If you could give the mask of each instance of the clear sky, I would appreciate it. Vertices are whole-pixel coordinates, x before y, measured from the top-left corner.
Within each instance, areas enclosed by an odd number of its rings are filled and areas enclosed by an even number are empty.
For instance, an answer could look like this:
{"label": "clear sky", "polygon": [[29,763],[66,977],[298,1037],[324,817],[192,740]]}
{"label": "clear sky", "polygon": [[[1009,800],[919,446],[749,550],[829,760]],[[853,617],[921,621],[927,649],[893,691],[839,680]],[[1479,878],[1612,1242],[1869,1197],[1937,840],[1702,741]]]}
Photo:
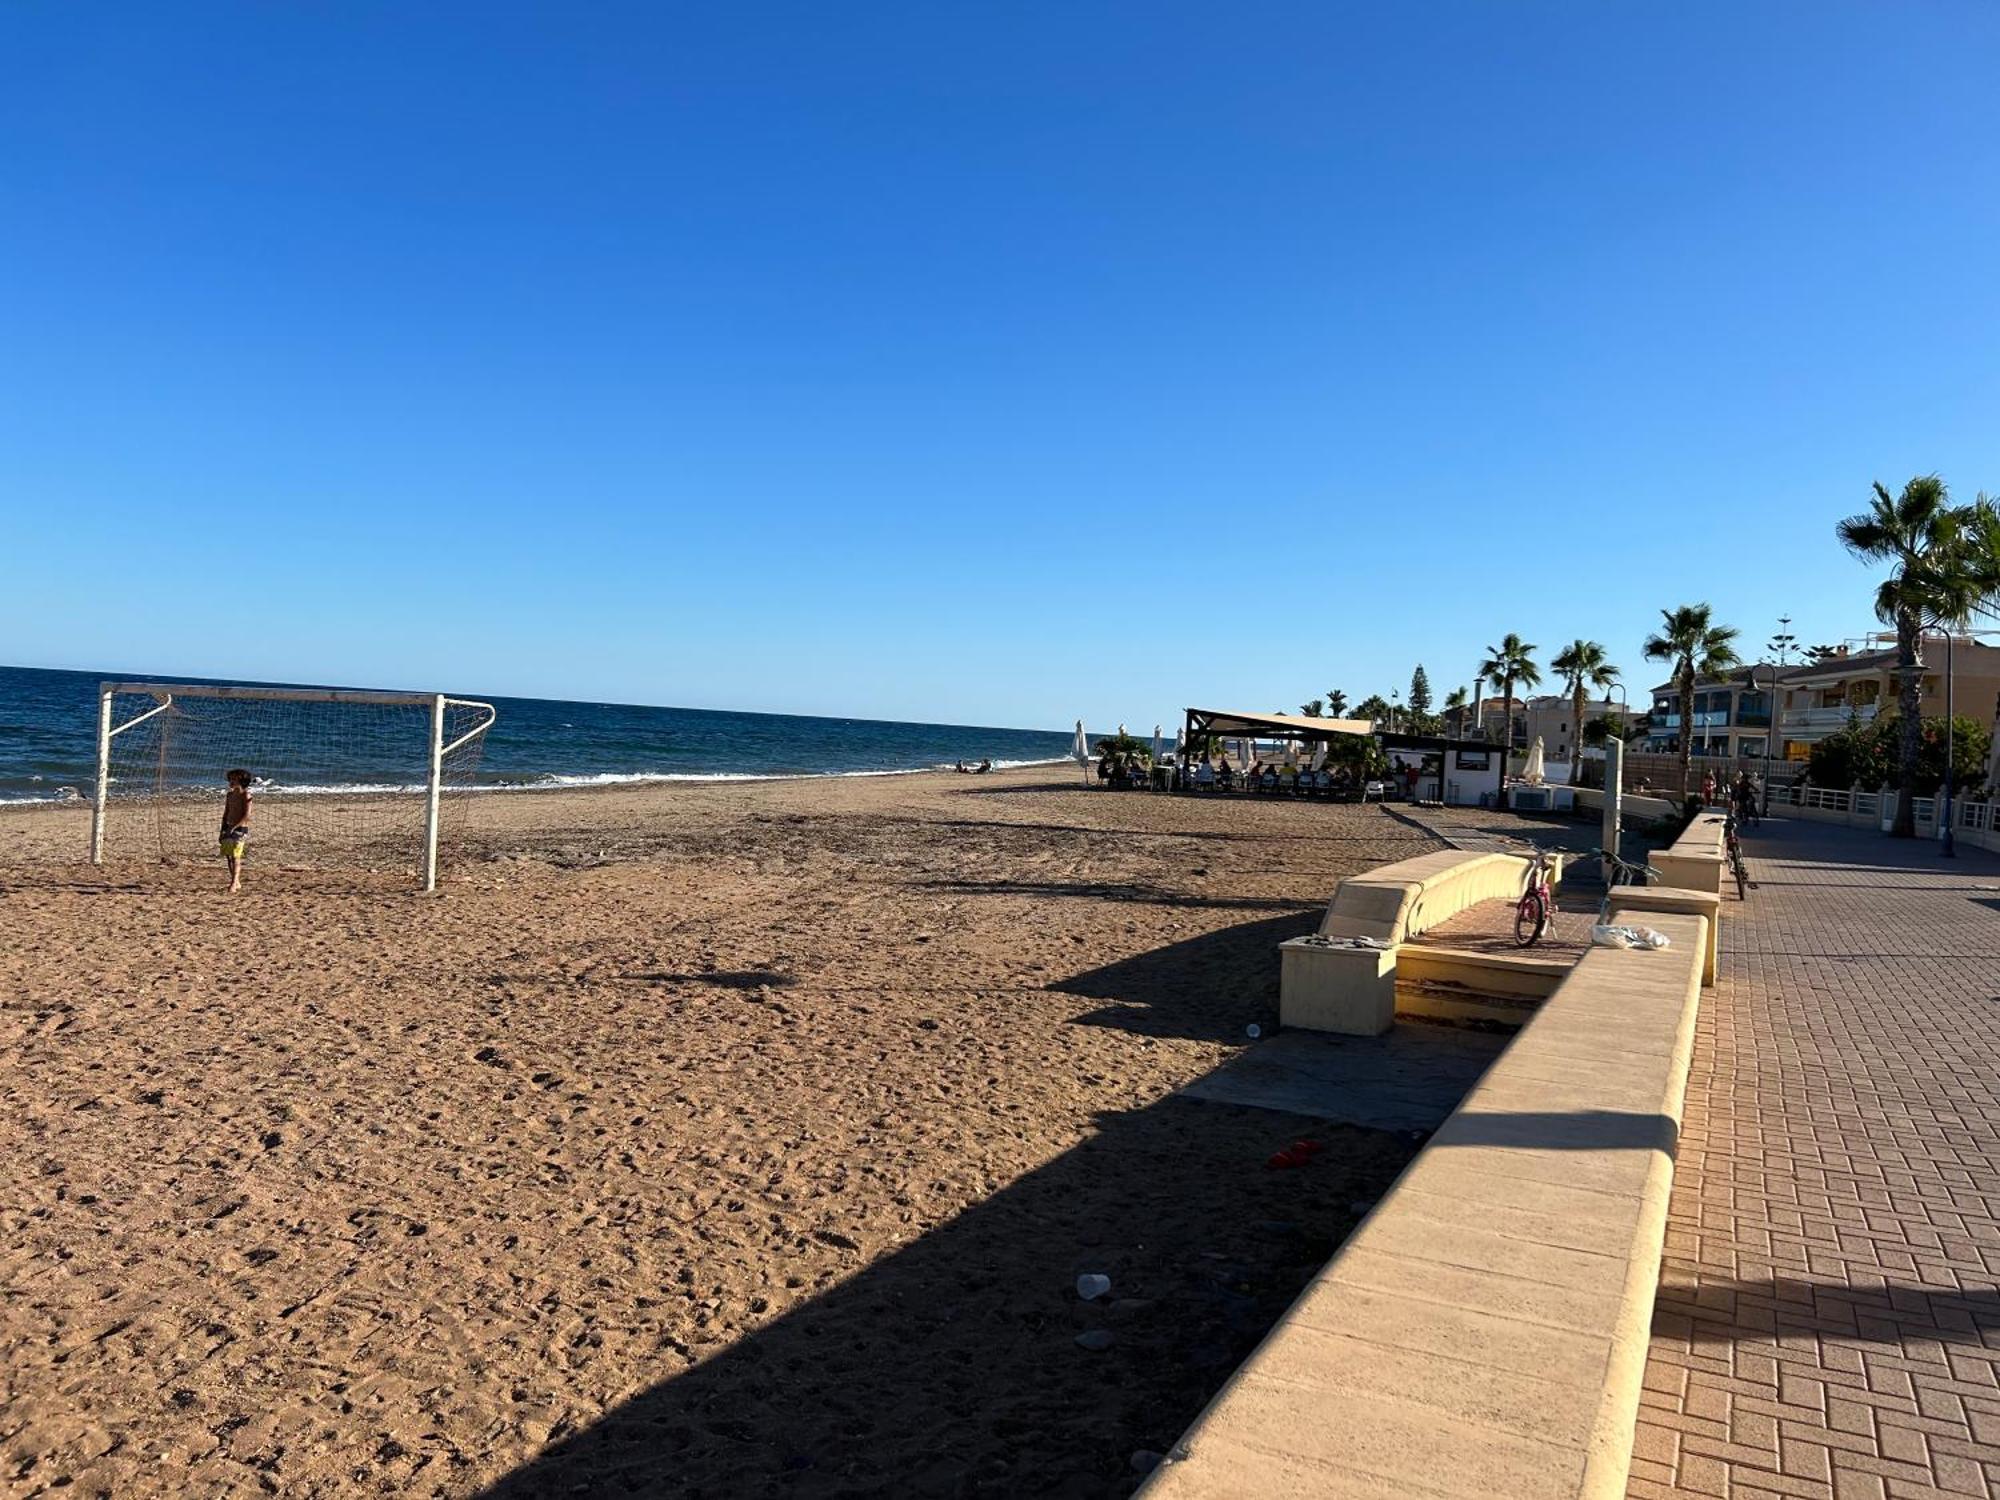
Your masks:
{"label": "clear sky", "polygon": [[1808,642],[1869,630],[1870,574],[1838,551],[1830,527],[1882,481],[1937,470],[1964,496],[2000,486],[2000,8],[1986,0],[1685,4],[918,4],[10,4],[0,26],[0,662],[1035,726],[1168,719],[1187,703],[1263,709],[1404,686],[1421,659],[1441,697],[1510,628],[1551,650],[1578,634],[1606,641],[1641,698],[1639,642],[1662,606],[1703,599],[1760,645],[1785,611]]}

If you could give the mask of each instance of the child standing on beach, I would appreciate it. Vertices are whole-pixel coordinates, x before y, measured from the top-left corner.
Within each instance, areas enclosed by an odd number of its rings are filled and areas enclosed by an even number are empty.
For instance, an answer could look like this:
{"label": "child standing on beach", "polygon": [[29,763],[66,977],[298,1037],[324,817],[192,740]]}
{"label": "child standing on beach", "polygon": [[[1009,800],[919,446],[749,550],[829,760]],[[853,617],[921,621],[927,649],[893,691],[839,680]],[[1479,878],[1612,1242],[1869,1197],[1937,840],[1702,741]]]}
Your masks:
{"label": "child standing on beach", "polygon": [[251,812],[251,775],[246,769],[230,769],[226,774],[228,790],[222,815],[219,847],[230,877],[229,892],[240,892],[242,865],[248,834],[248,824]]}

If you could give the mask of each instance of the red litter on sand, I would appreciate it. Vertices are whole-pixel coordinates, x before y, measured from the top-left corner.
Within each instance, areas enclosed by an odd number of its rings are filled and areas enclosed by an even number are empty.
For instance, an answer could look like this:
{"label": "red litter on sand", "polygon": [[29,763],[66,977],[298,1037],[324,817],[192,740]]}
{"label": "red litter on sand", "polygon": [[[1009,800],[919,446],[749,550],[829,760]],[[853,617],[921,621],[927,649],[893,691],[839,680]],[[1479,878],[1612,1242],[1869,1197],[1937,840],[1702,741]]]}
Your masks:
{"label": "red litter on sand", "polygon": [[1324,1148],[1320,1141],[1309,1139],[1301,1139],[1294,1142],[1288,1147],[1273,1154],[1266,1162],[1267,1169],[1273,1170],[1296,1169],[1304,1166]]}

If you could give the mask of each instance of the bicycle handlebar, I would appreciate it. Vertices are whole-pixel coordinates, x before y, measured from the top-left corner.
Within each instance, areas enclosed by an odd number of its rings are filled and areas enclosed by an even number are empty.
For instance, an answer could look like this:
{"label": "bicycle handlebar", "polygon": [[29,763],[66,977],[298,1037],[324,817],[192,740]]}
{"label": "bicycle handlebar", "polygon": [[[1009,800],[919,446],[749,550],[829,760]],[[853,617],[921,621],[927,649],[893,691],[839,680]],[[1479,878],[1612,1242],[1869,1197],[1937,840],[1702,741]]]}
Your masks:
{"label": "bicycle handlebar", "polygon": [[1601,848],[1590,851],[1591,856],[1603,859],[1623,873],[1629,874],[1640,873],[1653,878],[1664,878],[1657,869],[1643,862],[1634,863]]}

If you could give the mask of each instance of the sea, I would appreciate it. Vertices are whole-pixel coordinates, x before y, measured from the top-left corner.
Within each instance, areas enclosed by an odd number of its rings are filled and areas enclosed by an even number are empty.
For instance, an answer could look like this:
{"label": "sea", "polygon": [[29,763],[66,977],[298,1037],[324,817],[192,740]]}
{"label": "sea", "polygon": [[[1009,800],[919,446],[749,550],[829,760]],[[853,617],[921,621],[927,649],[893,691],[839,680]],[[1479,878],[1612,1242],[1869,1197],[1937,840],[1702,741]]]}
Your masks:
{"label": "sea", "polygon": [[[497,711],[471,784],[494,791],[647,783],[903,774],[989,760],[998,768],[1058,761],[1068,754],[1073,731],[968,726],[505,697],[465,693],[493,704]],[[102,680],[203,682],[209,679],[0,667],[0,802],[66,800],[89,792],[94,770],[98,686]],[[337,763],[314,765],[310,784],[292,790],[338,793],[371,785],[380,780],[380,767]]]}

